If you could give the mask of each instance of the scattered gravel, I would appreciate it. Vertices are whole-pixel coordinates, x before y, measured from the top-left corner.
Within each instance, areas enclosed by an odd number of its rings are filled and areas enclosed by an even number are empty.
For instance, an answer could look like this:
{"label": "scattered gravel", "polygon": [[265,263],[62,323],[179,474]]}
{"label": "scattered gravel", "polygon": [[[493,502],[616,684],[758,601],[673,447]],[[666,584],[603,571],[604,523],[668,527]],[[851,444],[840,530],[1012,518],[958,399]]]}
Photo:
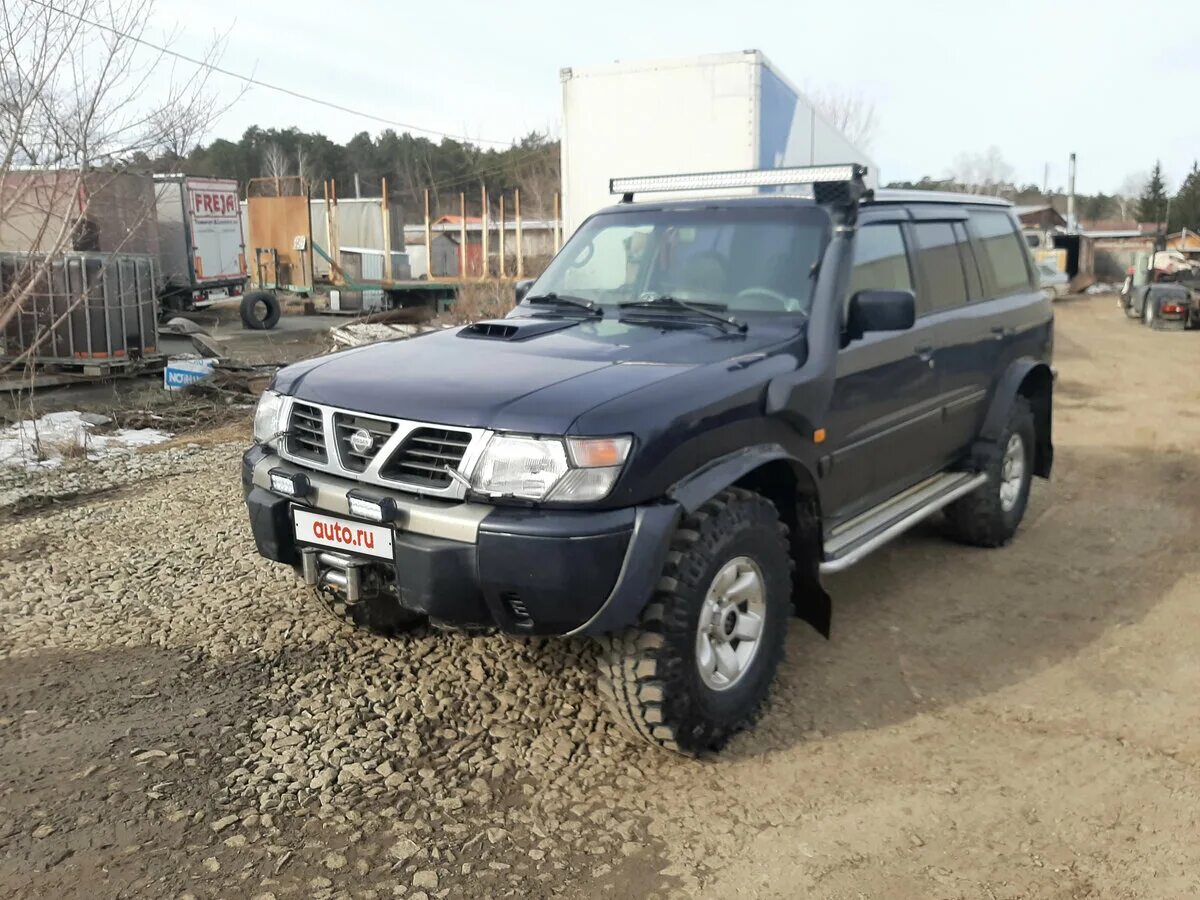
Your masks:
{"label": "scattered gravel", "polygon": [[[240,446],[186,446],[40,473],[33,479],[0,478],[0,506],[18,512],[0,544],[1,660],[33,653],[95,654],[151,647],[185,661],[189,679],[217,688],[223,680],[252,683],[236,709],[218,709],[202,696],[177,712],[186,729],[178,743],[160,735],[125,750],[133,766],[161,782],[146,815],[180,827],[200,825],[211,836],[197,849],[200,871],[240,884],[232,851],[277,863],[285,850],[294,853],[278,873],[317,892],[328,878],[406,884],[438,897],[454,885],[480,884],[501,895],[524,883],[556,883],[620,856],[620,848],[635,837],[648,860],[656,842],[646,834],[646,793],[629,790],[661,754],[630,742],[599,710],[591,643],[426,631],[392,641],[359,631],[337,618],[286,568],[258,557],[246,524],[237,472]],[[203,772],[209,783],[201,792],[186,772]]]}
{"label": "scattered gravel", "polygon": [[425,631],[391,641],[356,631],[317,602],[290,570],[259,558],[249,537],[238,477],[240,445],[198,441],[34,473],[0,470],[0,896],[535,898],[653,896],[1197,896],[1196,809],[1200,808],[1200,726],[1194,696],[1200,580],[1193,546],[1200,500],[1200,420],[1186,415],[1195,345],[1115,325],[1108,305],[1060,304],[1056,480],[1036,487],[1027,522],[1011,547],[985,553],[941,541],[933,522],[836,580],[834,640],[825,643],[799,622],[788,628],[787,659],[762,720],[715,760],[687,760],[629,741],[600,708],[590,643]]}

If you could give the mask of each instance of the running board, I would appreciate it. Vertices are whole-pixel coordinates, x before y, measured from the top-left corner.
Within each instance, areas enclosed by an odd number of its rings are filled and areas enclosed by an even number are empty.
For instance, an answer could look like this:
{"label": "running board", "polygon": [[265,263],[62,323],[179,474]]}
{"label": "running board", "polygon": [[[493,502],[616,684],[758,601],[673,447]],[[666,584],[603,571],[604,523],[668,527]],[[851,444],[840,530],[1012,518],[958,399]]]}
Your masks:
{"label": "running board", "polygon": [[986,474],[967,472],[948,472],[933,476],[835,528],[825,541],[825,558],[819,566],[820,574],[832,574],[845,570],[948,504],[983,485],[989,480]]}

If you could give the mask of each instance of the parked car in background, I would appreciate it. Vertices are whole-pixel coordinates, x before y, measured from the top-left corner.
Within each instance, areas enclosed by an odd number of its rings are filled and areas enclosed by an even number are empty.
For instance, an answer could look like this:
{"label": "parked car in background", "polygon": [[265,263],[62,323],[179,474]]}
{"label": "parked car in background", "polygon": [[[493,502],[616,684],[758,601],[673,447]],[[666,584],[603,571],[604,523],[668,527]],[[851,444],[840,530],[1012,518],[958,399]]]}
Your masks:
{"label": "parked car in background", "polygon": [[1157,283],[1132,287],[1128,292],[1121,295],[1123,307],[1127,316],[1153,328],[1167,330],[1181,330],[1200,322],[1200,313],[1197,309],[1196,296],[1186,285],[1174,283]]}
{"label": "parked car in background", "polygon": [[1058,270],[1052,263],[1043,261],[1036,265],[1040,286],[1049,299],[1055,299],[1066,295],[1069,291],[1069,278],[1066,273]]}

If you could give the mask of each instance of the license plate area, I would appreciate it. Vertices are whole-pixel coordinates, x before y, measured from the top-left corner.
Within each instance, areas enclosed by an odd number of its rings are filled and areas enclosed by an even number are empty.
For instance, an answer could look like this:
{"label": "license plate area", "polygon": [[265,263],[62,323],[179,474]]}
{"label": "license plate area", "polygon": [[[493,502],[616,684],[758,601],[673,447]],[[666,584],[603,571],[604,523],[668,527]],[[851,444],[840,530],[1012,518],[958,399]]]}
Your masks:
{"label": "license plate area", "polygon": [[342,518],[299,508],[293,508],[295,538],[299,542],[366,556],[389,560],[393,559],[393,533],[390,527]]}

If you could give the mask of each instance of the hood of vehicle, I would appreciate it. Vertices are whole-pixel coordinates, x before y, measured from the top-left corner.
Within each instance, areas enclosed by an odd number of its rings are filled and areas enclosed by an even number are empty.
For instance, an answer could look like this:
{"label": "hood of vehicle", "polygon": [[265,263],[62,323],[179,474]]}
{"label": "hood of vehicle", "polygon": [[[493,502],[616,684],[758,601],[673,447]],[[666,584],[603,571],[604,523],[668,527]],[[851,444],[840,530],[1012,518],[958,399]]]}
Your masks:
{"label": "hood of vehicle", "polygon": [[[633,324],[610,318],[572,321],[550,331],[534,328],[528,337],[505,338],[501,329],[491,338],[457,328],[352,349],[289,366],[277,373],[275,389],[303,400],[378,415],[444,424],[541,433],[565,433],[575,419],[595,406],[701,367],[754,354],[797,337],[795,321],[754,323],[745,335],[692,324]],[[510,318],[503,323],[530,321]]]}

